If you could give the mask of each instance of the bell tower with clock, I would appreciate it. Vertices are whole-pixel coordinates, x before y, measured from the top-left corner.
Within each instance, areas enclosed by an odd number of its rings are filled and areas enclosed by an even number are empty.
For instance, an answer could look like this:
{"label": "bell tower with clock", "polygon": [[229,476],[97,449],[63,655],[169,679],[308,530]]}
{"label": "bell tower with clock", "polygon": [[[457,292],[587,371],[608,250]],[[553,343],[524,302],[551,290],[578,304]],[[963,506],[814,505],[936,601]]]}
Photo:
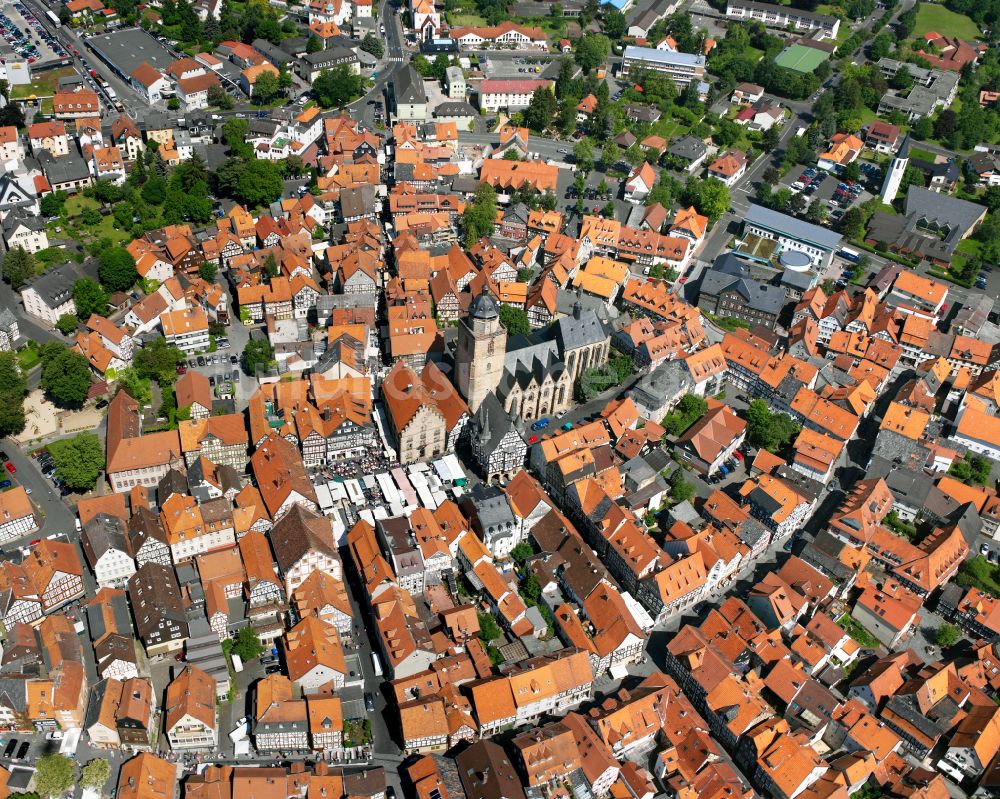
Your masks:
{"label": "bell tower with clock", "polygon": [[467,403],[471,413],[475,413],[487,394],[497,388],[502,377],[506,348],[506,332],[500,323],[498,303],[485,287],[470,303],[468,315],[459,322],[455,361],[457,386]]}

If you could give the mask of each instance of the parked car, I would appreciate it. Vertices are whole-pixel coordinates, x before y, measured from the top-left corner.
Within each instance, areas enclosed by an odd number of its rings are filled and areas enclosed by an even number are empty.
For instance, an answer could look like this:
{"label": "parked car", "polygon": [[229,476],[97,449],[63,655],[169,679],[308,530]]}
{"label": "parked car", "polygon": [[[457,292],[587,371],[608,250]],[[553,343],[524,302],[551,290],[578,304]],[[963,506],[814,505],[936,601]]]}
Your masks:
{"label": "parked car", "polygon": [[19,747],[16,755],[16,759],[23,760],[27,754],[30,747],[30,741],[23,741]]}
{"label": "parked car", "polygon": [[4,464],[5,469],[11,474],[15,474],[17,470],[15,466],[9,461]]}
{"label": "parked car", "polygon": [[12,754],[17,747],[18,743],[17,739],[11,739],[4,750],[3,755],[4,758],[10,758]]}
{"label": "parked car", "polygon": [[365,704],[367,712],[371,713],[375,713],[375,708],[373,696],[370,692],[365,692],[364,697]]}

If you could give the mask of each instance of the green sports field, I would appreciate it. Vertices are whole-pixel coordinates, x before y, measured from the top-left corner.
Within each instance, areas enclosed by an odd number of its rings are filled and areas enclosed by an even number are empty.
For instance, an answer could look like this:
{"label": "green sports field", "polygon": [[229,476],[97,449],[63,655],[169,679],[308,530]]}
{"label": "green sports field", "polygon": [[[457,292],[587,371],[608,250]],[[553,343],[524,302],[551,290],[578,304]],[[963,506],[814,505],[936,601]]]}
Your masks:
{"label": "green sports field", "polygon": [[954,12],[940,5],[925,2],[920,5],[914,30],[914,36],[921,36],[931,30],[942,35],[955,36],[968,40],[977,40],[981,35],[974,21],[965,15]]}
{"label": "green sports field", "polygon": [[819,65],[829,58],[829,54],[821,50],[798,44],[793,44],[782,51],[775,59],[775,63],[781,67],[804,74],[813,72]]}

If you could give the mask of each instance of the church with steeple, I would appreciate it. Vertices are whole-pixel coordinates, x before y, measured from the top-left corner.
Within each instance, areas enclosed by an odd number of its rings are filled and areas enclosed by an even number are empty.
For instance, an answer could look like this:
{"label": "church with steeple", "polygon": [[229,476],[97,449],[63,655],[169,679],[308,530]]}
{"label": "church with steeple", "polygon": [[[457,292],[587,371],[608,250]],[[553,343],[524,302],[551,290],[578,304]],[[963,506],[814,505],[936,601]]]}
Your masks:
{"label": "church with steeple", "polygon": [[508,337],[499,321],[499,304],[485,288],[471,301],[468,315],[460,321],[455,358],[456,384],[474,414],[491,390],[507,414],[529,422],[567,410],[572,406],[575,382],[587,369],[604,367],[610,354],[610,329],[593,310],[584,310],[578,297],[571,316],[564,316],[528,336],[517,335]]}

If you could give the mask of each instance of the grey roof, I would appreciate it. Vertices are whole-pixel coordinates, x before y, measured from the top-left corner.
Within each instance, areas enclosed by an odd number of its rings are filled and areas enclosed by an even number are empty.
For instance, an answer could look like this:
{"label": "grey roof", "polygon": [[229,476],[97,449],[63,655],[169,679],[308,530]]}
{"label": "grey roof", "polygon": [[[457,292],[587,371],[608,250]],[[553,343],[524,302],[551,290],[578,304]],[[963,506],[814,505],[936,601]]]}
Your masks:
{"label": "grey roof", "polygon": [[188,482],[184,475],[178,469],[170,468],[157,484],[156,491],[157,503],[161,508],[173,494],[187,495],[188,491]]}
{"label": "grey roof", "polygon": [[438,104],[433,111],[433,116],[437,118],[456,117],[472,117],[478,115],[475,109],[466,101],[449,101]]}
{"label": "grey roof", "polygon": [[912,507],[921,508],[924,504],[931,490],[934,486],[934,481],[927,475],[921,471],[917,471],[902,469],[893,469],[885,478],[886,484],[896,499]]}
{"label": "grey roof", "polygon": [[[128,600],[124,594],[112,594],[110,600],[115,627],[119,633],[131,638],[131,624],[129,615]],[[105,624],[104,616],[100,605],[87,605],[87,618],[90,637],[93,642],[99,640],[111,631]]]}
{"label": "grey roof", "polygon": [[41,297],[48,307],[55,308],[71,299],[73,283],[79,278],[72,264],[67,263],[47,270],[40,275],[33,278],[22,288],[22,292],[30,287]]}
{"label": "grey roof", "polygon": [[3,308],[0,312],[0,330],[8,331],[17,324],[16,318],[9,308]]}
{"label": "grey roof", "polygon": [[693,162],[705,156],[707,152],[707,148],[703,141],[692,135],[685,135],[672,143],[667,149],[667,153],[674,156],[688,161]]}
{"label": "grey roof", "polygon": [[705,55],[679,52],[674,52],[630,45],[625,48],[623,59],[628,60],[639,60],[647,62],[668,65],[695,67],[704,67],[706,63]]}
{"label": "grey roof", "polygon": [[781,285],[788,286],[804,291],[810,288],[817,279],[816,273],[809,271],[798,271],[786,268],[782,274],[781,279]]}
{"label": "grey roof", "polygon": [[791,216],[760,206],[751,204],[744,217],[746,222],[793,239],[813,244],[821,249],[832,250],[838,247],[841,240],[840,234],[817,225],[801,221]]}
{"label": "grey roof", "polygon": [[484,286],[482,290],[469,304],[469,318],[489,321],[499,318],[499,308],[497,302]]}
{"label": "grey roof", "polygon": [[162,71],[166,70],[175,59],[172,53],[151,35],[140,28],[127,28],[110,33],[87,37],[87,45],[106,61],[112,64],[125,75],[129,75],[144,63]]}
{"label": "grey roof", "polygon": [[710,269],[704,271],[700,283],[700,293],[715,297],[726,291],[737,291],[748,307],[756,311],[778,317],[787,297],[783,289],[750,278],[750,269],[748,264],[731,253],[726,253],[718,258]]}
{"label": "grey roof", "polygon": [[578,294],[574,309],[574,315],[561,317],[553,325],[555,337],[559,344],[563,353],[582,347],[592,345],[606,340],[610,335],[610,331],[606,325],[593,310],[583,308]]}
{"label": "grey roof", "polygon": [[42,150],[37,156],[47,179],[52,186],[72,181],[79,181],[90,177],[89,164],[74,150],[70,150],[69,154],[54,158],[46,151]]}
{"label": "grey roof", "polygon": [[470,422],[473,433],[478,437],[481,450],[488,454],[494,452],[500,445],[503,440],[512,430],[516,432],[514,420],[504,409],[492,390],[485,397]]}
{"label": "grey roof", "polygon": [[127,536],[127,531],[125,523],[121,518],[104,513],[99,513],[85,525],[81,535],[81,545],[91,568],[95,567],[99,560],[106,552],[113,550],[128,553]]}
{"label": "grey roof", "polygon": [[251,42],[251,46],[278,67],[282,67],[290,61],[292,57],[287,50],[277,46],[264,39],[257,38]]}
{"label": "grey roof", "polygon": [[427,97],[423,83],[423,77],[408,63],[399,67],[393,75],[392,79],[393,95],[396,103],[411,104],[427,104]]}
{"label": "grey roof", "polygon": [[648,374],[642,377],[628,393],[640,407],[649,408],[660,408],[664,403],[666,398],[672,398],[693,388],[693,383],[688,372],[679,361],[666,361]]}
{"label": "grey roof", "polygon": [[158,515],[146,507],[139,507],[133,513],[128,522],[131,551],[134,555],[139,552],[146,540],[150,538],[166,546],[167,540]]}
{"label": "grey roof", "polygon": [[340,193],[340,203],[342,216],[346,219],[367,216],[375,211],[375,188],[371,184],[358,187],[342,189]]}
{"label": "grey roof", "polygon": [[15,208],[4,217],[2,224],[5,237],[8,237],[16,232],[19,227],[23,226],[34,232],[44,231],[46,226],[43,218],[35,214],[30,214],[20,208]]}
{"label": "grey roof", "polygon": [[358,55],[352,50],[345,47],[332,47],[312,53],[308,53],[303,56],[303,60],[314,68],[323,68],[327,66],[333,66],[358,62]]}
{"label": "grey roof", "polygon": [[949,261],[958,241],[954,241],[950,243],[917,229],[917,214],[903,216],[881,212],[877,212],[870,218],[866,238],[881,244],[893,245],[897,248],[918,254],[923,257]]}
{"label": "grey roof", "polygon": [[493,539],[515,533],[518,526],[517,520],[510,506],[505,492],[494,486],[486,486],[479,484],[465,495],[461,504],[464,509],[470,510],[474,515],[484,539]]}
{"label": "grey roof", "polygon": [[935,223],[940,227],[946,226],[952,230],[946,241],[958,232],[959,239],[967,233],[987,211],[986,207],[969,201],[956,198],[911,184],[908,188],[905,208],[907,215],[916,214],[919,219]]}

